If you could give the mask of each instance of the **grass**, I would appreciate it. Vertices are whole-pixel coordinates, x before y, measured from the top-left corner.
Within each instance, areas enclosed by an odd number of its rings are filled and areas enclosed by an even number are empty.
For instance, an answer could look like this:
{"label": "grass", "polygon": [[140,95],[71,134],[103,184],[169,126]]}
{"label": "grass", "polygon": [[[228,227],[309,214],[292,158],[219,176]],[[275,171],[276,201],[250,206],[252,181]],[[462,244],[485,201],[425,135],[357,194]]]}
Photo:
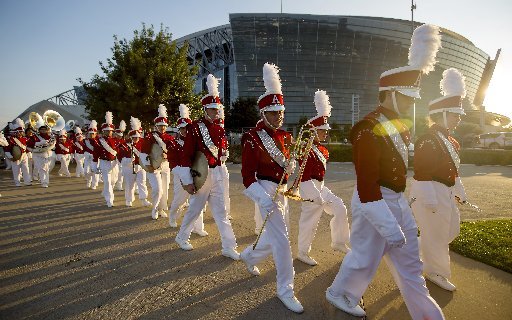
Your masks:
{"label": "grass", "polygon": [[464,222],[461,223],[460,234],[450,245],[450,249],[464,256],[482,262],[510,273],[512,273],[512,219],[505,219],[501,220],[492,220]]}

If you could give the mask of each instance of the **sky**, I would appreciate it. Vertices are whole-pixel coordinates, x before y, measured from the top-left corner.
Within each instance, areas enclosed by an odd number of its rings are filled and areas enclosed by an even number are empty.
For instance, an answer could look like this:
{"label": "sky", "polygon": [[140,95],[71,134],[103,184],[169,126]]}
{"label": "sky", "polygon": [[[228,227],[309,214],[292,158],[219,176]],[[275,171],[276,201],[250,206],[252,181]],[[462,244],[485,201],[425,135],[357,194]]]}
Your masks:
{"label": "sky", "polygon": [[[256,1],[236,0],[195,1],[172,0],[0,0],[0,101],[0,128],[33,104],[71,89],[78,84],[77,77],[89,81],[94,74],[102,74],[98,62],[110,59],[114,34],[121,38],[132,39],[133,31],[141,29],[142,24],[168,27],[174,39],[209,28],[229,23],[229,13],[279,13],[282,9],[282,13],[295,13],[329,15],[356,15],[382,17],[411,20],[411,0],[260,0]],[[507,96],[512,80],[512,0],[415,0],[417,8],[414,12],[414,20],[438,25],[463,35],[493,58],[500,47],[502,52],[488,90],[485,103],[488,110],[512,117],[512,104]]]}

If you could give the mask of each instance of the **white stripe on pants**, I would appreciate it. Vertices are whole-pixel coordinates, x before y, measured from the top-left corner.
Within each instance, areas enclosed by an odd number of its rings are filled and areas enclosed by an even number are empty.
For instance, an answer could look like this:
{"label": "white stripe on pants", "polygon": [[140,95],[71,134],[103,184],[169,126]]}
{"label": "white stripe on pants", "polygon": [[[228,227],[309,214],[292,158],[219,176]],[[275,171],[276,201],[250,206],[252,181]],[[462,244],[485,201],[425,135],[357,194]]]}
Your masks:
{"label": "white stripe on pants", "polygon": [[[169,221],[177,221],[178,216],[178,212],[182,209],[185,203],[189,198],[190,194],[182,188],[181,182],[177,174],[173,174],[173,199],[171,204],[169,208]],[[204,223],[203,218],[205,210],[203,209],[198,217],[195,221],[193,225],[193,229],[192,230],[196,231],[200,231],[204,230]]]}
{"label": "white stripe on pants", "polygon": [[[347,210],[341,198],[333,194],[329,188],[325,187],[323,182],[312,179],[315,188],[320,191],[322,197],[325,202],[324,207],[310,202],[302,202],[300,219],[299,220],[298,247],[298,251],[304,253],[309,253],[317,228],[321,215],[324,211],[333,217],[330,221],[331,239],[332,244],[341,245],[349,243],[349,228],[347,214]],[[303,199],[313,199],[317,197],[315,190],[309,190],[311,185],[300,183],[300,194]]]}
{"label": "white stripe on pants", "polygon": [[116,159],[111,161],[107,160],[99,159],[99,166],[101,170],[101,174],[103,178],[103,191],[102,193],[106,201],[107,205],[113,205],[114,201],[114,195],[112,181],[112,171],[115,166]]}
{"label": "white stripe on pants", "polygon": [[212,213],[220,234],[223,249],[237,248],[236,239],[230,222],[227,217],[224,199],[224,192],[228,192],[224,186],[222,169],[219,165],[218,167],[208,169],[208,175],[205,184],[195,194],[190,196],[190,203],[177,236],[184,240],[188,240],[192,231],[194,222],[197,220],[208,200]]}
{"label": "white stripe on pants", "polygon": [[440,182],[432,181],[438,203],[435,214],[431,209],[426,208],[421,200],[423,198],[413,182],[411,189],[411,197],[416,197],[417,201],[412,204],[413,212],[415,216],[421,232],[420,237],[420,249],[423,262],[423,271],[426,273],[438,274],[448,279],[451,277],[449,248],[449,244],[457,237],[460,232],[460,214],[455,202],[453,187],[448,187]]}
{"label": "white stripe on pants", "polygon": [[406,244],[401,248],[391,248],[370,222],[364,217],[363,208],[359,199],[356,186],[352,200],[351,250],[344,258],[341,266],[329,290],[332,295],[340,297],[344,295],[354,305],[358,303],[373,277],[383,256],[394,278],[413,320],[428,319],[433,320],[444,319],[441,309],[430,295],[422,275],[422,265],[419,255],[417,229],[410,209],[403,193],[396,193],[389,189],[381,187],[383,198],[399,224],[406,238]]}
{"label": "white stripe on pants", "polygon": [[[146,184],[146,172],[138,165],[133,166],[131,158],[123,158],[121,163],[122,173],[124,177],[125,198],[127,202],[133,202],[135,197],[135,191],[136,185],[139,190],[139,199],[143,200],[147,198],[148,192]],[[137,172],[134,175],[133,171]]]}
{"label": "white stripe on pants", "polygon": [[[270,255],[273,256],[277,274],[277,294],[282,297],[294,297],[294,273],[292,254],[290,245],[288,229],[289,229],[288,208],[287,200],[280,192],[275,200],[281,202],[284,206],[284,210],[270,214],[260,238],[259,242],[254,250],[252,244],[245,249],[242,254],[249,264],[256,265]],[[258,180],[258,182],[269,195],[273,196],[277,187],[276,183],[264,180]],[[260,207],[259,211],[264,219],[267,213],[266,210]]]}
{"label": "white stripe on pants", "polygon": [[156,170],[152,173],[148,173],[147,175],[151,188],[151,193],[153,205],[153,210],[167,210],[168,193],[170,182],[170,172],[169,165],[168,161],[163,161],[160,168]]}
{"label": "white stripe on pants", "polygon": [[13,174],[13,178],[16,185],[20,185],[21,184],[20,180],[20,176],[22,176],[25,185],[30,185],[32,181],[28,164],[28,158],[26,153],[23,153],[20,159],[16,161],[11,161],[12,167],[11,167]]}

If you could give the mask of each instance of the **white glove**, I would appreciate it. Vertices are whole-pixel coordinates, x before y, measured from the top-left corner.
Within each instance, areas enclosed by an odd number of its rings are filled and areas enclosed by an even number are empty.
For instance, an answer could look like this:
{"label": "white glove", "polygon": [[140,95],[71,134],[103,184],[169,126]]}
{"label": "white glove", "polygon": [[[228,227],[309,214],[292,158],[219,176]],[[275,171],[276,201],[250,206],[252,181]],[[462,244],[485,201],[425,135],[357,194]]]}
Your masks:
{"label": "white glove", "polygon": [[454,193],[456,197],[458,197],[461,202],[465,202],[467,201],[467,197],[464,186],[463,185],[460,177],[456,177],[454,188]]}
{"label": "white glove", "polygon": [[400,247],[404,245],[406,241],[403,233],[399,225],[391,211],[384,200],[382,199],[377,201],[369,202],[361,204],[363,208],[362,212],[365,217],[375,228],[383,238],[385,238],[389,245],[395,247]]}
{"label": "white glove", "polygon": [[243,193],[256,203],[262,208],[268,212],[275,212],[280,210],[283,205],[279,202],[274,202],[270,196],[263,188],[258,182],[253,182]]}
{"label": "white glove", "polygon": [[221,163],[225,163],[227,161],[228,157],[229,156],[221,156],[220,159]]}
{"label": "white glove", "polygon": [[295,159],[294,161],[290,161],[286,168],[285,169],[285,173],[289,175],[293,174],[295,170],[296,166],[296,164]]}

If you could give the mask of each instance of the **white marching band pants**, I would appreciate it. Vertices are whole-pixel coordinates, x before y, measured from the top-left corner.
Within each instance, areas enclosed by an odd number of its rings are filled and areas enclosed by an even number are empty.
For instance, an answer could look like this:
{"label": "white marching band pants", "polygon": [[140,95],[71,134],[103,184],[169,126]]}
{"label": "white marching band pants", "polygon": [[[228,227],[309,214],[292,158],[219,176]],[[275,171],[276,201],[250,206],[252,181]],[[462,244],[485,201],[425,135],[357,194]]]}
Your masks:
{"label": "white marching band pants", "polygon": [[[173,172],[173,199],[169,208],[169,222],[176,222],[178,217],[178,212],[183,209],[186,202],[189,198],[190,194],[185,190],[183,188],[178,174]],[[196,231],[200,231],[204,230],[204,214],[205,210],[203,209],[198,217],[194,222],[192,230]]]}
{"label": "white marching band pants", "polygon": [[84,163],[84,171],[86,179],[86,186],[89,188],[95,188],[98,186],[99,178],[99,174],[94,173],[95,168],[93,168],[94,163],[93,162],[93,155],[87,152],[83,154],[85,155]]}
{"label": "white marching band pants", "polygon": [[208,175],[204,185],[194,194],[190,196],[188,209],[184,216],[180,229],[177,235],[180,239],[189,240],[194,224],[203,210],[207,201],[208,201],[215,222],[220,234],[222,245],[222,249],[236,249],[237,245],[235,235],[232,228],[231,223],[227,217],[225,202],[225,197],[224,193],[229,191],[225,189],[223,178],[224,174],[220,165],[216,167],[208,169]]}
{"label": "white marching band pants", "polygon": [[451,274],[450,267],[449,244],[460,234],[460,215],[455,201],[454,188],[435,181],[432,182],[437,200],[437,204],[435,213],[425,207],[419,189],[415,187],[414,181],[411,187],[411,197],[416,197],[417,201],[413,202],[412,207],[415,217],[420,229],[420,250],[423,263],[423,271],[428,274],[438,274],[450,280]]}
{"label": "white marching band pants", "polygon": [[113,188],[115,187],[119,177],[120,173],[120,164],[116,157],[115,161],[114,159],[111,173],[111,181],[110,179]]}
{"label": "white marching band pants", "polygon": [[32,181],[32,179],[30,173],[29,166],[28,157],[26,153],[22,153],[22,155],[20,159],[16,161],[11,161],[11,167],[13,174],[13,178],[16,186],[22,185],[21,184],[20,177],[22,176],[23,177],[23,181],[25,185],[30,185]]}
{"label": "white marching band pants", "polygon": [[[299,221],[298,244],[298,251],[306,254],[310,252],[312,243],[314,239],[319,221],[321,216],[324,211],[333,218],[330,220],[331,240],[331,245],[341,245],[348,244],[350,238],[350,234],[346,207],[341,199],[332,193],[330,189],[324,186],[324,182],[313,179],[306,183],[300,182],[300,194],[303,199],[315,199],[318,195],[318,191],[320,191],[321,196],[325,203],[323,206],[310,202],[302,202],[301,213]],[[309,190],[313,188],[317,190]]]}
{"label": "white marching band pants", "polygon": [[49,156],[50,161],[49,172],[50,174],[53,169],[54,169],[56,160],[56,155],[55,151],[50,151],[50,158]]}
{"label": "white marching band pants", "polygon": [[113,206],[114,201],[114,194],[112,180],[112,172],[116,165],[117,160],[108,161],[110,160],[99,159],[99,167],[101,171],[101,174],[103,178],[103,191],[102,193],[106,201],[107,205]]}
{"label": "white marching band pants", "polygon": [[71,154],[57,154],[56,156],[56,160],[60,162],[60,168],[58,172],[59,175],[63,175],[69,177],[70,175],[69,168],[69,164],[71,160]]}
{"label": "white marching band pants", "polygon": [[151,192],[153,208],[154,211],[167,210],[168,194],[169,187],[170,183],[170,176],[169,161],[163,161],[160,168],[151,173],[148,172],[147,175],[148,180],[151,187]]}
{"label": "white marching band pants", "polygon": [[34,152],[33,155],[34,166],[38,173],[40,182],[43,187],[47,187],[49,184],[49,171],[51,159],[50,158],[50,152],[46,152],[38,153]]}
{"label": "white marching band pants", "polygon": [[85,176],[84,165],[85,158],[85,154],[83,154],[75,153],[75,156],[74,156],[76,163],[76,174],[75,172],[76,177]]}
{"label": "white marching band pants", "polygon": [[224,161],[221,166],[223,174],[224,184],[224,188],[227,192],[224,193],[225,199],[225,205],[228,218],[230,217],[230,202],[229,183],[229,171]]}
{"label": "white marching band pants", "polygon": [[406,244],[401,248],[391,248],[386,241],[375,228],[365,217],[363,212],[364,208],[360,201],[356,186],[353,194],[352,205],[351,249],[344,258],[341,266],[329,290],[332,295],[339,297],[345,296],[353,305],[357,305],[372,279],[383,257],[401,293],[412,319],[417,320],[427,319],[432,320],[444,319],[441,309],[430,295],[422,275],[422,265],[419,255],[417,228],[411,210],[403,193],[397,193],[385,187],[381,187],[382,196],[390,210],[400,226],[406,238]]}
{"label": "white marching band pants", "polygon": [[[132,158],[123,158],[121,162],[122,174],[124,177],[123,181],[124,183],[125,198],[126,202],[133,202],[135,197],[135,188],[137,187],[139,191],[138,198],[142,200],[146,199],[148,195],[148,190],[146,184],[146,171],[142,169],[140,165],[133,165]],[[133,173],[135,170],[135,174]]]}
{"label": "white marching band pants", "polygon": [[[281,297],[294,297],[294,273],[292,254],[289,238],[289,220],[287,200],[280,192],[275,200],[283,204],[278,212],[271,213],[266,223],[256,248],[253,251],[253,244],[249,245],[241,254],[248,263],[252,265],[256,265],[272,254],[277,273],[276,277],[277,281],[277,294]],[[265,180],[258,180],[258,182],[265,191],[273,198],[278,185],[273,182]],[[264,221],[267,211],[263,208],[259,207],[259,211]]]}

